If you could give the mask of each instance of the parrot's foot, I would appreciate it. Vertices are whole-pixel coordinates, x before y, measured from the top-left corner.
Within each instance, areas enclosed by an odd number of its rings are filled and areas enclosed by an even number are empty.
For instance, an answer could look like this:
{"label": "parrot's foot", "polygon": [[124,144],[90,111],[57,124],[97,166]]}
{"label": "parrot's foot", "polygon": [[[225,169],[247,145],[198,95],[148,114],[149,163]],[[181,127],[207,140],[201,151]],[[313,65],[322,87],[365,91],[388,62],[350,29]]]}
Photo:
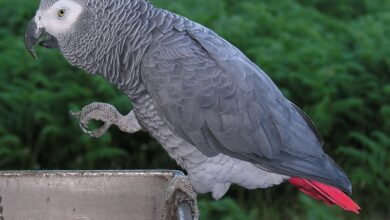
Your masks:
{"label": "parrot's foot", "polygon": [[[119,113],[114,106],[106,103],[100,103],[96,102],[86,106],[79,112],[73,113],[72,111],[71,114],[79,119],[80,128],[86,133],[91,136],[96,138],[101,137],[114,123],[121,130],[128,133],[134,133],[142,129],[137,120],[133,111],[131,111],[128,115],[124,116]],[[88,125],[91,120],[96,120],[104,122],[104,125],[100,128],[94,131],[90,131]]]}
{"label": "parrot's foot", "polygon": [[166,194],[166,203],[164,215],[164,220],[181,219],[178,215],[185,215],[186,210],[192,213],[192,219],[197,220],[199,219],[199,212],[196,197],[197,196],[193,189],[191,184],[187,176],[177,176],[170,180],[168,188]]}

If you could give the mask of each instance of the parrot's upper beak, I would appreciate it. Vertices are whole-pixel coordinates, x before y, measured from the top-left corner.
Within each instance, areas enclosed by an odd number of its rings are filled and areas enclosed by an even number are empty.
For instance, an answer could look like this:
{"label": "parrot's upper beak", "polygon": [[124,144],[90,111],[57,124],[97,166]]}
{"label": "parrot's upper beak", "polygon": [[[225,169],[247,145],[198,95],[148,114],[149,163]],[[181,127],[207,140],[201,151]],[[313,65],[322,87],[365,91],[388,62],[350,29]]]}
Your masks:
{"label": "parrot's upper beak", "polygon": [[56,38],[46,32],[43,27],[38,27],[35,21],[35,19],[33,19],[29,22],[25,35],[25,45],[27,49],[34,59],[38,58],[37,57],[33,47],[34,46],[39,43],[42,46],[48,48],[58,48],[58,43]]}

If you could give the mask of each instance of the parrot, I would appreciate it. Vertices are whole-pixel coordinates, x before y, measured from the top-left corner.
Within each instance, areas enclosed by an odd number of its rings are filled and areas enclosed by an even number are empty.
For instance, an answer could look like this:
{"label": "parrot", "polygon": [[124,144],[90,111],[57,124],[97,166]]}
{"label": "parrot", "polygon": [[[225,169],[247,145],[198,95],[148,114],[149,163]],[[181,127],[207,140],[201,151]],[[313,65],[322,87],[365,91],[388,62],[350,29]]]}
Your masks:
{"label": "parrot", "polygon": [[[223,197],[233,183],[249,190],[267,188],[288,182],[310,197],[358,214],[361,208],[350,198],[352,191],[351,183],[344,171],[323,150],[324,142],[311,119],[299,108],[285,97],[269,76],[236,47],[208,28],[183,16],[157,7],[145,0],[41,0],[35,15],[28,25],[24,38],[25,46],[33,57],[38,58],[33,46],[58,49],[69,63],[92,75],[99,75],[115,86],[130,99],[134,108],[126,115],[122,115],[110,104],[97,102],[87,105],[74,115],[78,117],[81,129],[93,137],[101,137],[113,124],[126,133],[134,133],[142,130],[147,131],[186,172],[190,183],[196,193],[209,193],[217,200]],[[87,125],[92,120],[99,120],[105,124],[92,132]]]}

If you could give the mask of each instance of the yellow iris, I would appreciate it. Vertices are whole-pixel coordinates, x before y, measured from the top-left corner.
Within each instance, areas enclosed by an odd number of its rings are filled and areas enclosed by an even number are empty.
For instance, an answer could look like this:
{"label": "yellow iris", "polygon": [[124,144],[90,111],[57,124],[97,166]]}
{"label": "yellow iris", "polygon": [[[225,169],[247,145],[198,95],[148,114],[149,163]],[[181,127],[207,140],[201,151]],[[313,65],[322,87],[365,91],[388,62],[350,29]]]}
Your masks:
{"label": "yellow iris", "polygon": [[58,16],[61,17],[65,16],[65,9],[60,9],[58,12]]}

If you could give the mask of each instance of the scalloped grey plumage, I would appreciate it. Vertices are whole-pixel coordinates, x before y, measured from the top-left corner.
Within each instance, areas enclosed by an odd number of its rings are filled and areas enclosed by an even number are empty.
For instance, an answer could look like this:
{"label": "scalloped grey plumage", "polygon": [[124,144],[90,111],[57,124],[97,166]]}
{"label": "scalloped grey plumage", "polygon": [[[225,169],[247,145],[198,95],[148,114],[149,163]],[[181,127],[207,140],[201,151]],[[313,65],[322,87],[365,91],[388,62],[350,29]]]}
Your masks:
{"label": "scalloped grey plumage", "polygon": [[[57,37],[58,44],[66,59],[72,64],[82,68],[93,74],[100,74],[128,95],[134,104],[134,111],[141,125],[155,137],[176,161],[187,170],[195,189],[199,192],[213,192],[217,198],[223,195],[233,182],[248,188],[264,187],[279,183],[288,177],[295,176],[318,180],[337,187],[350,194],[352,190],[350,182],[344,173],[322,149],[322,141],[312,123],[302,111],[286,99],[270,78],[238,49],[207,28],[186,18],[155,7],[143,0],[74,0],[82,3],[85,7],[74,32]],[[263,176],[269,176],[274,180],[255,182]],[[45,2],[56,2],[52,0],[41,0]]]}

